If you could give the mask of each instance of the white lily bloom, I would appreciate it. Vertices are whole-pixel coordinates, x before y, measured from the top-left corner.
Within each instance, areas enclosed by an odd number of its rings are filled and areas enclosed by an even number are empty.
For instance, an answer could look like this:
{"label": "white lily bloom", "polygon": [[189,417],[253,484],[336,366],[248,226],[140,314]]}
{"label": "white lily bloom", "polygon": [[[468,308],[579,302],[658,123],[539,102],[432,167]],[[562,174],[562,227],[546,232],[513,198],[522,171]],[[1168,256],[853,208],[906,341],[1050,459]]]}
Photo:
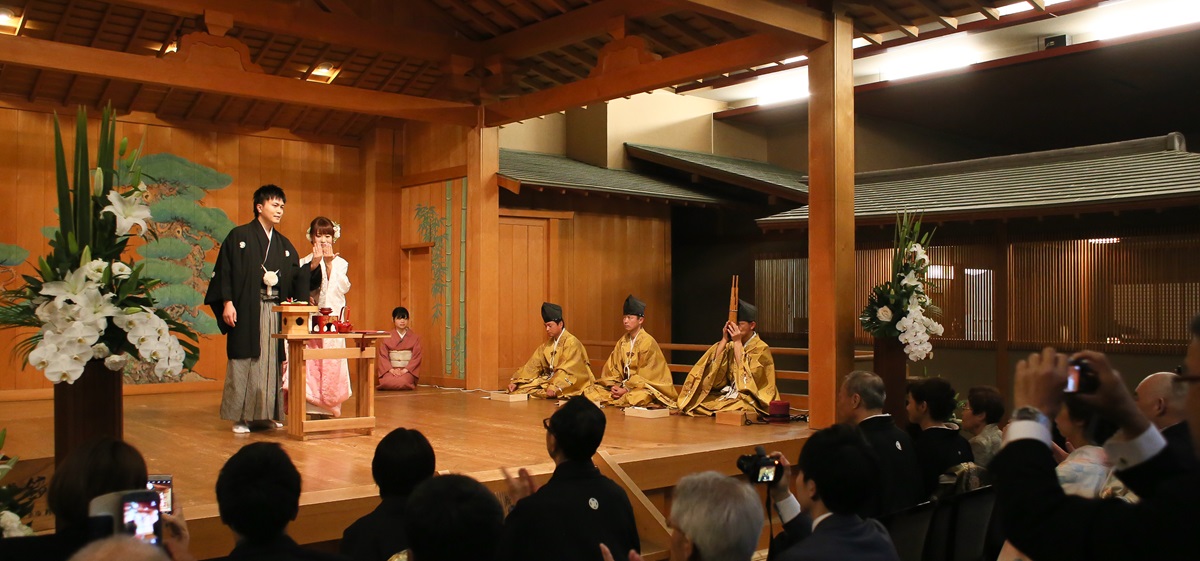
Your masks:
{"label": "white lily bloom", "polygon": [[120,236],[128,235],[135,224],[139,226],[143,235],[146,231],[146,220],[151,218],[151,213],[149,207],[132,198],[127,198],[115,191],[111,191],[107,197],[112,204],[104,207],[101,212],[111,212],[116,218],[116,233]]}
{"label": "white lily bloom", "polygon": [[85,268],[81,267],[73,271],[64,279],[60,281],[53,281],[45,283],[40,292],[43,295],[56,297],[54,298],[60,302],[67,300],[77,301],[76,298],[88,288],[97,288],[96,285],[87,279]]}
{"label": "white lily bloom", "polygon": [[919,280],[917,279],[914,271],[909,271],[901,280],[901,284],[905,286],[920,286],[921,284]]}

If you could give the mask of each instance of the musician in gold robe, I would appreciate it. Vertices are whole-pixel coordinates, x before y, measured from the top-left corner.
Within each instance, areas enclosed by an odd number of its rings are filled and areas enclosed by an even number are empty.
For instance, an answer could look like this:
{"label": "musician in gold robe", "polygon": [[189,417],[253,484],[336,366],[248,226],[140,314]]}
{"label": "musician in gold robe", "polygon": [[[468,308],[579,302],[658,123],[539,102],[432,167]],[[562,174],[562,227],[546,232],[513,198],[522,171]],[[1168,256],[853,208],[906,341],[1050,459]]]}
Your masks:
{"label": "musician in gold robe", "polygon": [[566,398],[581,395],[594,381],[586,351],[579,339],[566,331],[561,307],[551,303],[542,303],[541,313],[548,339],[539,346],[525,365],[514,373],[507,388],[509,393],[523,393],[535,398],[551,399]]}
{"label": "musician in gold robe", "polygon": [[675,408],[677,393],[669,367],[657,342],[643,327],[646,304],[630,294],[624,302],[622,322],[626,332],[617,343],[595,384],[587,388],[584,395],[597,404],[625,407],[630,406]]}
{"label": "musician in gold robe", "polygon": [[755,332],[757,309],[748,302],[738,299],[737,322],[726,322],[722,339],[711,347],[689,373],[678,398],[678,408],[682,413],[690,415],[711,415],[723,411],[741,411],[767,415],[769,402],[780,399],[775,383],[775,367],[769,347]]}

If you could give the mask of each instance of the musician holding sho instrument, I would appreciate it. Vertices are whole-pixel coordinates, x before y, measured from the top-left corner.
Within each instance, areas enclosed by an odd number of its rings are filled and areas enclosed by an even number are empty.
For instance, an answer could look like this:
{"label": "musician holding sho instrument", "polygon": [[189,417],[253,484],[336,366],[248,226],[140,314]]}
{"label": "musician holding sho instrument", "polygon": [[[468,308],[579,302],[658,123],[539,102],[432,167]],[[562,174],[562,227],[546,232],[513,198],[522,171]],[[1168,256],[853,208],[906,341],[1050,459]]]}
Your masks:
{"label": "musician holding sho instrument", "polygon": [[769,402],[780,399],[775,383],[775,366],[769,347],[755,332],[757,311],[753,305],[738,298],[738,281],[735,275],[731,290],[729,318],[723,329],[722,339],[712,346],[690,371],[680,392],[678,403],[680,412],[689,415],[712,415],[724,411],[742,411],[767,415]]}

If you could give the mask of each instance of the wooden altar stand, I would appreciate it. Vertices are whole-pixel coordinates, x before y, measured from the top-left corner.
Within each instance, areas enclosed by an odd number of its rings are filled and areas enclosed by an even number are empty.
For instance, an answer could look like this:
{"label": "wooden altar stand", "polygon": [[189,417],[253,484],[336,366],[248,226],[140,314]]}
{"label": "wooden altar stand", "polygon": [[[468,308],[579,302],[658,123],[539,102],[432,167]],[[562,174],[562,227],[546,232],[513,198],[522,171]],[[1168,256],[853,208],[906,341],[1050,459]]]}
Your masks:
{"label": "wooden altar stand", "polygon": [[[360,434],[371,435],[376,424],[374,411],[376,342],[388,336],[387,332],[379,333],[371,332],[327,333],[285,333],[271,335],[277,339],[284,339],[288,347],[288,417],[286,431],[289,437],[300,440],[306,440],[309,434],[336,431],[352,431]],[[357,380],[352,380],[353,393],[356,397],[354,416],[328,419],[308,420],[306,412],[306,361],[317,359],[345,359],[358,361]],[[345,339],[346,349],[307,348],[306,342],[315,339]]]}

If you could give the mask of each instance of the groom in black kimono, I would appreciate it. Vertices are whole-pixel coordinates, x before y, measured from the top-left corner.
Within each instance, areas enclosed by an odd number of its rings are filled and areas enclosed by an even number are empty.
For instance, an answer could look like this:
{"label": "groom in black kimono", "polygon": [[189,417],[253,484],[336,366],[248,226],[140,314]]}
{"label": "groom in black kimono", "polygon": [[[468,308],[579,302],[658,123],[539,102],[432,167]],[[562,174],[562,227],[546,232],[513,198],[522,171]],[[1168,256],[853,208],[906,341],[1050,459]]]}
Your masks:
{"label": "groom in black kimono", "polygon": [[309,269],[299,264],[298,253],[292,243],[276,229],[283,215],[286,198],[282,189],[274,185],[264,185],[254,192],[254,220],[231,230],[221,245],[205,301],[212,309],[221,332],[227,336],[228,363],[221,406],[221,419],[234,421],[233,433],[248,433],[252,421],[282,427],[283,405],[280,393],[282,342],[269,337],[279,331],[279,315],[270,310],[277,302],[291,298],[307,301],[309,294]]}

